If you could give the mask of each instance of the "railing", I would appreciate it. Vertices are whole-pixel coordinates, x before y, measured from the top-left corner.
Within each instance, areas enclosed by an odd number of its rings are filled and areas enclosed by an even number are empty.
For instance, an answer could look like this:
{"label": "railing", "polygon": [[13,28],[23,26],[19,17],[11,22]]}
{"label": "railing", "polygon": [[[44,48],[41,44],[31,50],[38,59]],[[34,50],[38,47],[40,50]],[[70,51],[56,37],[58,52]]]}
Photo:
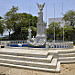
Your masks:
{"label": "railing", "polygon": [[69,41],[65,42],[63,42],[51,43],[53,42],[49,43],[49,48],[68,48],[73,47],[73,42],[71,41],[67,42]]}
{"label": "railing", "polygon": [[27,40],[13,40],[9,42],[12,44],[20,44],[18,43],[23,44],[27,43]]}
{"label": "railing", "polygon": [[[47,47],[50,48],[69,48],[73,47],[73,42],[71,41],[68,41],[64,42],[56,42],[58,43],[54,42],[56,43],[52,42],[47,42],[50,44],[48,45],[47,43]],[[26,44],[27,44],[27,40],[13,40],[9,41],[0,41],[0,45],[4,45],[6,47],[7,46],[14,45],[23,44],[21,45]]]}
{"label": "railing", "polygon": [[28,42],[25,40],[12,40],[10,41],[0,41],[1,43],[1,45],[13,44],[20,44],[18,43],[24,44]]}

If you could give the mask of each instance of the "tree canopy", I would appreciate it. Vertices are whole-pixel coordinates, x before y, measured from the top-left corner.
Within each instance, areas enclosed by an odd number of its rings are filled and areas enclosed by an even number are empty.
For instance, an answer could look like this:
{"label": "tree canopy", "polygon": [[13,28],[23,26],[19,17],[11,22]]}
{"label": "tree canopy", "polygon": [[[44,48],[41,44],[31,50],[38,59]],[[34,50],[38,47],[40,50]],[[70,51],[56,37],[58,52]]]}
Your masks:
{"label": "tree canopy", "polygon": [[68,22],[68,26],[67,24],[65,29],[67,30],[66,31],[65,33],[66,35],[66,40],[70,40],[75,41],[75,11],[73,10],[69,10],[69,11],[65,13],[63,19],[66,21],[64,22]]}
{"label": "tree canopy", "polygon": [[[11,6],[13,7],[6,13],[4,17],[5,19],[5,21],[6,27],[9,32],[9,38],[11,39],[27,39],[28,33],[29,23],[30,21],[30,27],[32,28],[33,35],[35,35],[35,31],[33,29],[35,29],[37,24],[37,17],[35,16],[30,15],[32,14],[22,13],[17,13],[18,9],[18,7]],[[13,31],[14,32],[10,37],[10,32]],[[14,37],[15,38],[13,38],[13,37]]]}
{"label": "tree canopy", "polygon": [[71,10],[69,10],[69,11],[65,13],[63,18],[65,21],[66,23],[67,21],[71,23],[68,25],[73,26],[75,25],[74,19],[75,21],[75,11]]}
{"label": "tree canopy", "polygon": [[0,15],[0,33],[2,36],[5,29],[4,20]]}
{"label": "tree canopy", "polygon": [[55,26],[55,31],[56,37],[55,35],[56,39],[57,40],[61,40],[62,38],[62,28],[59,21],[57,24],[57,22],[53,22],[48,25],[48,29],[46,29],[46,32],[48,36],[48,39],[53,40],[54,38],[54,28]]}

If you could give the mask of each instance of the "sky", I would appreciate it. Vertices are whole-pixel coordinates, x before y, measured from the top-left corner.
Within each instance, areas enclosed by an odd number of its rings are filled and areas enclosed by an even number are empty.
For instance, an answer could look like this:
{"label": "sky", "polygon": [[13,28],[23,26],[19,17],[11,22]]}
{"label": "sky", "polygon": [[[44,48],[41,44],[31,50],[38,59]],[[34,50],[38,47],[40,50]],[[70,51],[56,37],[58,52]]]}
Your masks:
{"label": "sky", "polygon": [[[54,2],[55,4],[55,17],[62,17],[62,13],[61,15],[62,11],[62,1],[63,3],[63,11],[64,15],[68,10],[75,10],[75,0],[0,0],[0,16],[4,16],[6,12],[10,10],[12,6],[18,6],[19,8],[18,12],[21,13],[25,13],[23,12],[29,13],[29,6],[30,8],[30,14],[35,15],[33,16],[38,16],[38,10],[37,3],[42,4],[45,2],[45,6],[43,11],[44,13],[44,21],[46,21],[46,18],[52,18],[54,17]],[[47,8],[47,12],[46,10]],[[47,17],[46,16],[47,13]]]}
{"label": "sky", "polygon": [[[0,16],[2,16],[3,17],[7,11],[8,12],[12,7],[13,6],[18,6],[19,8],[18,12],[21,13],[25,13],[23,12],[28,13],[29,13],[29,6],[30,8],[30,14],[35,15],[33,16],[38,16],[38,10],[39,10],[37,6],[37,3],[42,4],[45,2],[45,6],[43,10],[44,21],[47,21],[48,23],[48,18],[54,18],[54,3],[55,5],[55,17],[57,18],[58,17],[62,17],[62,1],[63,3],[63,11],[64,15],[68,10],[75,10],[75,0],[0,0]],[[46,10],[47,8],[47,12]],[[47,14],[47,18],[46,16]]]}

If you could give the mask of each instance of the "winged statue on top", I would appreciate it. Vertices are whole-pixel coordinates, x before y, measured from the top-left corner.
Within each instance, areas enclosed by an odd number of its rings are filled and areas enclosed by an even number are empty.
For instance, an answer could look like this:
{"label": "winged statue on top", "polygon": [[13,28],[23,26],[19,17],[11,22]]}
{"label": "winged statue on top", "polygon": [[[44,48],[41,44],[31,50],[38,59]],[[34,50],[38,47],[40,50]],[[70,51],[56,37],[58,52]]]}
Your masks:
{"label": "winged statue on top", "polygon": [[41,12],[43,10],[45,3],[42,5],[37,3],[37,5]]}

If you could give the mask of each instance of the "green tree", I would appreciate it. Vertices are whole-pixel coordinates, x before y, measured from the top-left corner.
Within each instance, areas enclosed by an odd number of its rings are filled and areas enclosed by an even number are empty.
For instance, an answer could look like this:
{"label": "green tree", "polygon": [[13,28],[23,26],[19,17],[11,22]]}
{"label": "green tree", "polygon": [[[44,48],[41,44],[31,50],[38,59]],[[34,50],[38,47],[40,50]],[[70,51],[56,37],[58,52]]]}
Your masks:
{"label": "green tree", "polygon": [[[22,13],[17,13],[18,7],[11,6],[13,7],[5,14],[4,19],[5,17],[5,22],[7,30],[9,31],[9,38],[13,40],[13,39],[17,40],[15,39],[21,39],[19,40],[23,39],[27,39],[28,33],[29,24],[30,22],[30,27],[32,30],[33,35],[37,34],[36,33],[37,19],[37,17],[35,16],[30,15],[32,14]],[[10,38],[10,32],[13,31],[13,35],[12,33]]]}
{"label": "green tree", "polygon": [[37,28],[33,26],[30,27],[32,31],[32,37],[35,36],[36,36]]}
{"label": "green tree", "polygon": [[46,29],[46,32],[48,36],[48,40],[50,37],[50,40],[53,40],[54,38],[54,28],[55,26],[55,31],[56,37],[55,35],[56,39],[56,40],[60,40],[62,37],[62,28],[59,21],[57,24],[57,22],[53,22],[48,25],[48,29]]}
{"label": "green tree", "polygon": [[74,29],[75,21],[75,11],[74,10],[70,10],[63,15],[64,16],[63,19],[64,19],[66,24],[65,33],[65,40],[69,40],[74,41],[75,39],[75,27]]}
{"label": "green tree", "polygon": [[13,7],[6,13],[4,17],[5,19],[5,21],[6,27],[9,32],[9,40],[10,38],[10,32],[14,29],[15,29],[16,20],[15,22],[16,18],[16,16],[15,16],[18,9],[18,7],[11,6]]}
{"label": "green tree", "polygon": [[0,33],[2,36],[5,29],[4,20],[0,15]]}
{"label": "green tree", "polygon": [[75,25],[74,23],[75,17],[75,11],[71,10],[70,10],[63,15],[64,17],[62,18],[66,21],[64,22],[70,22],[70,25],[73,26]]}
{"label": "green tree", "polygon": [[67,26],[64,28],[65,34],[65,40],[68,41],[73,41],[73,32],[74,30],[72,26]]}
{"label": "green tree", "polygon": [[[29,22],[30,21],[30,28],[32,29],[32,33],[33,35],[32,36],[36,34],[36,31],[35,31],[37,24],[37,17],[35,16],[30,15],[32,14],[22,13],[18,13],[16,14],[17,20],[16,19],[17,23],[16,26],[16,30],[14,30],[14,31],[17,36],[18,33],[20,37],[17,38],[23,39],[27,39],[28,34]],[[30,20],[29,19],[30,16]]]}

